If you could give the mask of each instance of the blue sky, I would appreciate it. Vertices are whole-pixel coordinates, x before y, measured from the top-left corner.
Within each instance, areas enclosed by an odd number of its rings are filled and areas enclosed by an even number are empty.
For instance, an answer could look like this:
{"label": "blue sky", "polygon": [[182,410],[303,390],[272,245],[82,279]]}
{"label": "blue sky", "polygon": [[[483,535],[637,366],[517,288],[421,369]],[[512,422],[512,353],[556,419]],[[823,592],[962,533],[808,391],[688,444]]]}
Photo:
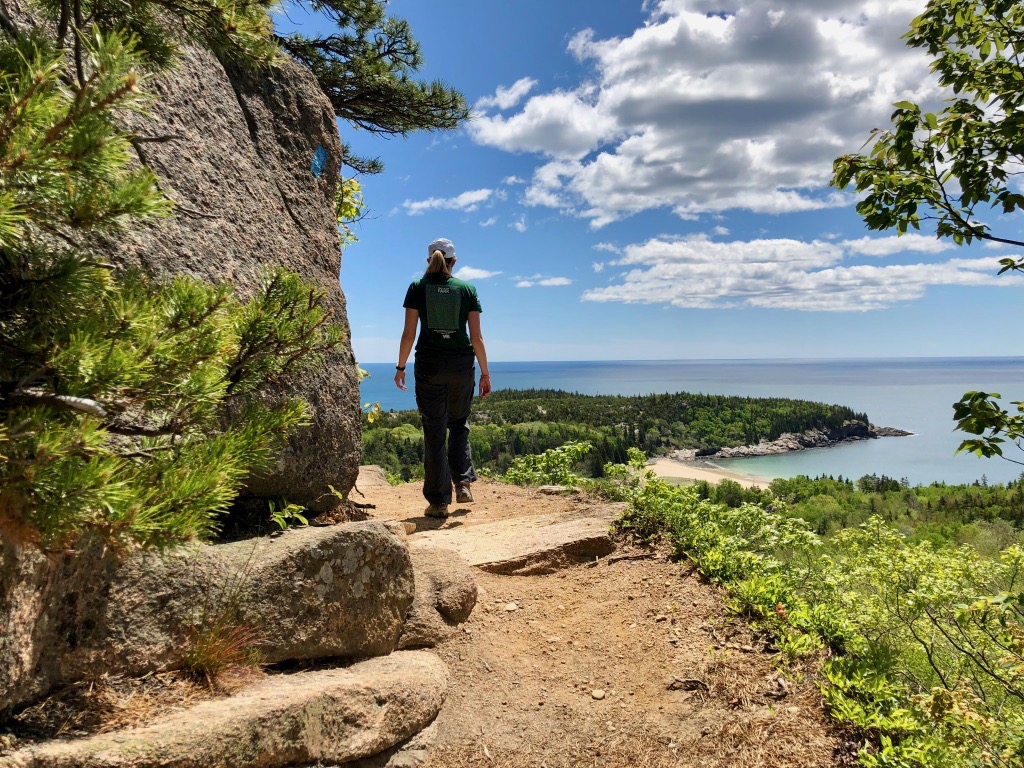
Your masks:
{"label": "blue sky", "polygon": [[[422,79],[441,79],[465,93],[475,117],[458,131],[383,140],[341,124],[342,136],[358,154],[381,158],[386,172],[362,179],[369,212],[343,256],[341,274],[357,361],[392,362],[397,354],[405,287],[422,272],[428,243],[437,236],[452,239],[460,255],[455,274],[473,281],[482,299],[484,333],[491,360],[547,360],[1024,355],[1024,341],[1016,331],[1024,279],[995,273],[1006,248],[959,248],[925,233],[902,238],[868,231],[854,212],[855,199],[827,186],[835,156],[860,149],[873,127],[886,127],[893,102],[905,98],[936,104],[941,97],[924,56],[899,40],[924,0],[661,0],[520,0],[516,2],[391,0],[390,13],[408,20],[425,58]],[[991,221],[995,235],[1021,237],[1021,218]]]}

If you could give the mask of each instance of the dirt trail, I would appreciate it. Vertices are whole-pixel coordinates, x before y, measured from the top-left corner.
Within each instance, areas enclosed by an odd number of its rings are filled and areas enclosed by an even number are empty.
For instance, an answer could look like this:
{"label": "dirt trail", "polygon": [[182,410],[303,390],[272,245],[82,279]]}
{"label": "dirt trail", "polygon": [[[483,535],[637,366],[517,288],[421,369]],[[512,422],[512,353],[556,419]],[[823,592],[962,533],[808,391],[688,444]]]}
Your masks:
{"label": "dirt trail", "polygon": [[[847,765],[850,758],[839,734],[829,725],[811,668],[782,675],[774,658],[743,624],[727,617],[721,592],[700,580],[690,567],[651,551],[631,549],[618,541],[615,553],[589,562],[564,565],[549,573],[506,575],[475,569],[481,596],[471,619],[454,638],[437,649],[452,670],[449,698],[436,722],[436,741],[424,768],[467,766],[701,766],[785,766],[789,768]],[[472,533],[475,526],[507,525],[511,538],[528,519],[570,520],[593,516],[608,519],[616,510],[584,497],[553,495],[484,480],[474,484],[475,504],[453,507],[453,516],[444,522],[422,517],[425,504],[415,483],[390,488],[362,475],[354,500],[373,503],[372,517],[416,524],[409,545],[446,532],[446,545]]]}

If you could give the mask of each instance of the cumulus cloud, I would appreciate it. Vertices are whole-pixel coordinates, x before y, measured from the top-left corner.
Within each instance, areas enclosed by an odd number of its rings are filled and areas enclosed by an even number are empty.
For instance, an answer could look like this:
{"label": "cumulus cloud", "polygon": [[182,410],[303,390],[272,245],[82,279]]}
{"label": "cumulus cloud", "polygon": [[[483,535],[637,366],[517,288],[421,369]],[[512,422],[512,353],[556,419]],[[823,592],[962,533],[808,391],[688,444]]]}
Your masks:
{"label": "cumulus cloud", "polygon": [[460,279],[467,280],[483,280],[503,274],[499,271],[493,271],[466,266],[464,266],[456,270],[454,276]]}
{"label": "cumulus cloud", "polygon": [[464,192],[454,197],[446,198],[434,197],[418,201],[406,200],[403,205],[409,215],[421,214],[429,210],[441,209],[460,210],[470,212],[475,210],[483,203],[487,201],[494,195],[494,191],[490,189],[479,189]]}
{"label": "cumulus cloud", "polygon": [[[484,100],[484,106],[510,110],[504,114],[481,114],[468,129],[473,141],[511,151],[536,153],[542,157],[525,192],[526,203],[575,213],[597,227],[647,209],[668,207],[684,219],[735,208],[770,214],[846,206],[851,199],[827,187],[834,157],[858,149],[872,128],[887,124],[892,102],[906,98],[932,103],[939,96],[924,52],[906,47],[900,39],[926,0],[757,0],[723,5],[715,0],[650,0],[646,22],[630,34],[604,40],[588,29],[570,39],[567,51],[589,69],[578,86],[536,93],[537,83],[520,81]],[[513,96],[523,101],[511,110]]]}
{"label": "cumulus cloud", "polygon": [[611,117],[603,114],[580,92],[555,91],[530,98],[521,112],[510,116],[479,114],[468,126],[469,135],[478,143],[497,147],[510,151],[528,151],[542,153],[559,158],[580,158],[597,147],[599,141],[615,128]]}
{"label": "cumulus cloud", "polygon": [[537,81],[528,77],[516,81],[511,87],[498,87],[494,96],[481,98],[475,103],[476,110],[486,110],[495,106],[501,110],[506,110],[518,105],[525,96],[537,85]]}
{"label": "cumulus cloud", "polygon": [[836,243],[824,240],[765,239],[727,242],[712,241],[706,234],[683,237],[657,237],[625,248],[620,259],[609,264],[628,268],[615,284],[585,291],[584,301],[658,304],[662,303],[684,308],[763,307],[811,311],[867,311],[922,297],[929,286],[941,285],[1018,287],[1024,284],[1024,277],[997,277],[993,259],[954,259],[938,263],[888,264],[843,264],[845,260],[860,254],[889,255],[927,251],[926,243],[906,237],[851,240]]}

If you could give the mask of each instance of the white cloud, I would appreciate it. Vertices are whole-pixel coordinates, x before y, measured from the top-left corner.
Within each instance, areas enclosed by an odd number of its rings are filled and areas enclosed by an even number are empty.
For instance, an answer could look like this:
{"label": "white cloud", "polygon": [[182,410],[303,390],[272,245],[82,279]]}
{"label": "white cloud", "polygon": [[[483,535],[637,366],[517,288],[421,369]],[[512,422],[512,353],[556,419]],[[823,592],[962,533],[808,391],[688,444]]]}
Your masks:
{"label": "white cloud", "polygon": [[435,197],[419,201],[406,200],[403,205],[409,215],[421,214],[428,210],[441,209],[460,210],[469,212],[477,209],[481,203],[488,201],[494,193],[491,189],[479,189],[464,192],[457,196],[449,198],[441,198]]}
{"label": "white cloud", "polygon": [[927,251],[926,242],[905,238],[866,238],[838,243],[821,240],[764,239],[751,241],[713,242],[705,234],[678,238],[660,237],[625,247],[622,258],[610,264],[628,268],[615,284],[586,291],[582,297],[585,301],[662,304],[691,308],[713,308],[734,306],[765,307],[811,311],[868,311],[923,297],[928,287],[941,285],[1018,287],[1024,284],[1023,277],[997,277],[993,259],[954,259],[939,263],[894,264],[885,266],[841,263],[855,255],[891,255],[899,252],[895,246],[903,244],[902,251]]}
{"label": "white cloud", "polygon": [[600,141],[614,131],[614,123],[610,117],[604,115],[580,92],[555,91],[530,98],[521,112],[510,116],[478,114],[468,125],[469,135],[478,143],[497,147],[510,151],[528,151],[546,154],[552,157],[569,159],[582,157],[597,147]]}
{"label": "white cloud", "polygon": [[941,240],[936,237],[916,234],[909,234],[901,236],[879,237],[865,237],[855,240],[846,240],[841,244],[852,253],[868,256],[876,256],[883,257],[906,251],[934,254],[956,248],[955,244],[948,240]]}
{"label": "white cloud", "polygon": [[489,227],[494,225],[497,221],[497,217],[491,217],[479,223],[481,227]]}
{"label": "white cloud", "polygon": [[525,215],[521,215],[512,225],[518,232],[522,233],[527,231],[527,226],[526,219]]}
{"label": "white cloud", "polygon": [[502,184],[508,186],[518,185],[525,184],[526,180],[514,175],[512,175],[507,177],[502,180]]}
{"label": "white cloud", "polygon": [[554,287],[572,285],[572,280],[565,277],[546,277],[539,275],[535,275],[530,278],[520,280],[516,283],[516,287],[521,288],[527,288],[535,286],[548,287]]}
{"label": "white cloud", "polygon": [[[523,103],[506,115],[481,115],[468,129],[473,141],[513,152],[531,152],[547,158],[536,167],[524,198],[528,204],[572,212],[598,227],[640,211],[667,206],[683,219],[737,208],[770,214],[845,206],[851,198],[827,187],[834,157],[859,149],[871,128],[887,125],[892,102],[905,98],[934,102],[939,96],[924,52],[908,48],[900,38],[926,0],[747,0],[728,12],[710,0],[649,0],[646,22],[630,34],[602,40],[590,29],[573,36],[566,48],[589,70],[577,87],[541,92],[516,84],[497,93],[522,95]],[[500,107],[498,94],[489,103]]]}
{"label": "white cloud", "polygon": [[730,234],[730,230],[724,226],[717,226],[713,228],[713,233],[719,236],[727,236]]}
{"label": "white cloud", "polygon": [[498,87],[494,96],[480,98],[475,105],[477,110],[486,110],[492,107],[496,107],[501,110],[506,110],[518,105],[525,96],[537,85],[537,81],[528,77],[516,81],[511,87]]}
{"label": "white cloud", "polygon": [[599,273],[603,271],[605,267],[605,262],[593,262],[592,267],[595,273]]}
{"label": "white cloud", "polygon": [[456,270],[454,276],[463,280],[482,280],[503,274],[499,271],[493,271],[466,266],[463,266]]}

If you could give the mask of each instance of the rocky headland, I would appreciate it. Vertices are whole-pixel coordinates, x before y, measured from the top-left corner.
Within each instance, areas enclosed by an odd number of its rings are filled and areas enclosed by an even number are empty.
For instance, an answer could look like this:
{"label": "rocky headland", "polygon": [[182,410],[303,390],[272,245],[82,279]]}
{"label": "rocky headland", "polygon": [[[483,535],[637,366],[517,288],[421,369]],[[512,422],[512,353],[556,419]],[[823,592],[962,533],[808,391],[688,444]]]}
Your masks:
{"label": "rocky headland", "polygon": [[784,433],[774,440],[763,440],[756,444],[752,445],[719,448],[713,451],[703,451],[695,449],[685,449],[672,452],[669,458],[688,462],[732,458],[742,458],[783,454],[815,448],[825,448],[851,442],[888,437],[910,436],[914,433],[891,427],[878,427],[869,423],[858,421],[847,421],[838,429],[814,429],[799,433]]}

